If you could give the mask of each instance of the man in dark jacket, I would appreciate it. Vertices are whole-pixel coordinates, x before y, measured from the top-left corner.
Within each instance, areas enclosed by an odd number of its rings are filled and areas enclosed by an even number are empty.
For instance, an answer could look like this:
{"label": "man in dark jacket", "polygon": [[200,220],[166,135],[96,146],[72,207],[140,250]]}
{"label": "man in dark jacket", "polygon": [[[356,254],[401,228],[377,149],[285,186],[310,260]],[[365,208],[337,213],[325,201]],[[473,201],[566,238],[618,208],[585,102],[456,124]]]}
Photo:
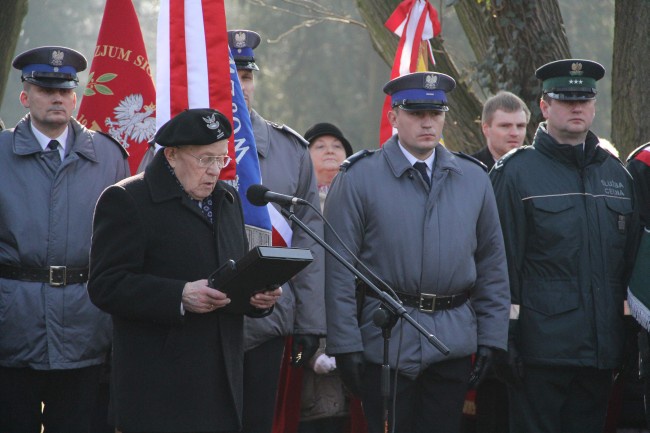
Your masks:
{"label": "man in dark jacket", "polygon": [[104,189],[129,175],[126,151],[109,136],[88,130],[71,117],[76,105],[77,72],[85,70],[87,63],[83,55],[67,47],[47,46],[26,51],[14,59],[13,66],[21,71],[23,86],[19,101],[30,112],[14,128],[0,132],[0,275],[0,432],[40,433],[42,423],[46,432],[87,433],[100,379],[100,373],[110,345],[110,317],[97,309],[90,301],[86,289],[92,218],[95,202]]}
{"label": "man in dark jacket", "polygon": [[[241,430],[243,365],[243,315],[220,312],[230,301],[223,292],[208,286],[207,277],[227,260],[241,258],[248,249],[241,206],[237,191],[218,178],[222,168],[228,164],[227,143],[232,130],[229,121],[218,111],[210,109],[190,109],[179,114],[161,127],[153,139],[165,149],[157,153],[144,172],[106,189],[97,203],[93,226],[90,279],[88,289],[93,303],[113,316],[114,329],[111,400],[115,426],[122,432],[233,432]],[[257,317],[269,312],[282,290],[278,288],[254,295],[250,302]]]}
{"label": "man in dark jacket", "polygon": [[595,114],[596,81],[603,77],[604,69],[600,64],[587,60],[568,59],[549,63],[539,68],[535,75],[542,81],[543,91],[540,107],[546,121],[540,125],[532,145],[523,147],[498,161],[491,173],[506,245],[512,302],[508,358],[513,380],[509,385],[511,432],[595,432],[603,429],[613,370],[621,364],[624,339],[623,304],[638,231],[638,224],[632,180],[620,161],[599,146],[597,137],[589,130]]}
{"label": "man in dark jacket", "polygon": [[478,152],[472,155],[486,165],[489,171],[497,160],[511,150],[523,145],[526,135],[526,128],[530,118],[530,111],[524,102],[512,92],[500,91],[486,101],[483,107],[481,122],[482,131],[486,141],[486,146]]}

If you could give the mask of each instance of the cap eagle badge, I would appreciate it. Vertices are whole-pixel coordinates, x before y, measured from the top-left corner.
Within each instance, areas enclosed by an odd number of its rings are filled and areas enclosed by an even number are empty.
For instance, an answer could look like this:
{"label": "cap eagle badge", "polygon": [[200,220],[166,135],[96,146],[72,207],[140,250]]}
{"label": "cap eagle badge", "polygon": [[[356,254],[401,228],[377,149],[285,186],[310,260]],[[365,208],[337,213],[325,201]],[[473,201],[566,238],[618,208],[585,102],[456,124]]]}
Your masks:
{"label": "cap eagle badge", "polygon": [[63,64],[64,52],[59,50],[54,50],[53,52],[52,50],[51,60],[50,62],[52,66],[60,66]]}
{"label": "cap eagle badge", "polygon": [[579,76],[583,75],[582,65],[583,64],[579,62],[575,62],[571,64],[571,68],[570,75],[575,76]]}
{"label": "cap eagle badge", "polygon": [[435,89],[437,86],[438,80],[438,76],[436,75],[427,75],[425,78],[424,88],[430,90]]}
{"label": "cap eagle badge", "polygon": [[235,41],[234,42],[234,46],[237,48],[244,48],[246,45],[246,33],[242,32],[236,32],[234,36]]}

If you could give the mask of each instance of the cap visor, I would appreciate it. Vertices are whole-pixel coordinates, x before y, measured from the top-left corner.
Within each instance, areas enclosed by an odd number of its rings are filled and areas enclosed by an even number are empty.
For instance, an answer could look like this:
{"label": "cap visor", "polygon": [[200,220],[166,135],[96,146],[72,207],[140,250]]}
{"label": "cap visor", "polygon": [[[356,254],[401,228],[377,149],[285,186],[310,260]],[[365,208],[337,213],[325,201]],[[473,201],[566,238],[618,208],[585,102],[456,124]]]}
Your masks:
{"label": "cap visor", "polygon": [[445,105],[435,104],[402,104],[397,106],[405,111],[440,111],[444,112],[449,111],[449,107]]}
{"label": "cap visor", "polygon": [[30,83],[40,87],[51,88],[57,88],[72,89],[78,87],[78,82],[71,80],[57,80],[28,77],[23,80]]}
{"label": "cap visor", "polygon": [[596,94],[592,92],[558,92],[560,93],[553,92],[549,92],[545,94],[552,99],[559,100],[572,101],[591,100],[596,99]]}

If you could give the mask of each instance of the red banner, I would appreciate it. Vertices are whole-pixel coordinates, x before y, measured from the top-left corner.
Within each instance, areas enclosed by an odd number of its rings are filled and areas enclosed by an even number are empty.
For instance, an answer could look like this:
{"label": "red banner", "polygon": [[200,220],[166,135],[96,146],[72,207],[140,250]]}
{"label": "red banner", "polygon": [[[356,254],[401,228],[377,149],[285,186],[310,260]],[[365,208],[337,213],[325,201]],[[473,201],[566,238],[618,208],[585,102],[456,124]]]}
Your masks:
{"label": "red banner", "polygon": [[131,0],[107,0],[87,83],[84,91],[77,118],[85,127],[107,133],[119,142],[130,153],[129,162],[131,173],[134,174],[148,146],[147,142],[156,133],[156,118],[155,89],[139,22]]}

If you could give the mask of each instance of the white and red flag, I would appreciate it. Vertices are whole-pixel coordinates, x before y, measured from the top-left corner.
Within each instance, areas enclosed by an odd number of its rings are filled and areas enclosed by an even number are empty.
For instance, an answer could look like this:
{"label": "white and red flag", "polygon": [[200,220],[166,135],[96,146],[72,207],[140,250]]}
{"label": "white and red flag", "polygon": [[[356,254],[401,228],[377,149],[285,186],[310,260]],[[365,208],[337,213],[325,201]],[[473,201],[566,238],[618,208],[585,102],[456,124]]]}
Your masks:
{"label": "white and red flag", "polygon": [[131,174],[135,172],[148,146],[147,142],[152,138],[156,131],[156,94],[139,22],[131,0],[107,0],[87,83],[84,90],[77,118],[86,127],[108,133],[121,144],[129,153],[129,163]]}
{"label": "white and red flag", "polygon": [[250,185],[261,183],[259,164],[250,119],[229,47],[224,0],[161,0],[158,25],[156,82],[157,86],[158,127],[180,112],[188,108],[213,108],[221,112],[231,120],[234,134],[229,138],[229,154],[236,163],[226,166],[221,174],[221,179],[227,180],[239,190],[249,239],[253,245],[271,244],[271,222],[266,208],[252,206],[244,195]]}
{"label": "white and red flag", "polygon": [[[385,23],[386,27],[400,37],[391,73],[391,79],[414,72],[427,70],[426,59],[420,53],[421,44],[425,43],[431,62],[435,63],[429,40],[441,33],[441,27],[436,9],[426,0],[404,0],[397,7]],[[382,144],[393,135],[393,130],[387,118],[387,114],[391,107],[390,97],[386,96],[383,108],[380,129],[380,144]]]}

